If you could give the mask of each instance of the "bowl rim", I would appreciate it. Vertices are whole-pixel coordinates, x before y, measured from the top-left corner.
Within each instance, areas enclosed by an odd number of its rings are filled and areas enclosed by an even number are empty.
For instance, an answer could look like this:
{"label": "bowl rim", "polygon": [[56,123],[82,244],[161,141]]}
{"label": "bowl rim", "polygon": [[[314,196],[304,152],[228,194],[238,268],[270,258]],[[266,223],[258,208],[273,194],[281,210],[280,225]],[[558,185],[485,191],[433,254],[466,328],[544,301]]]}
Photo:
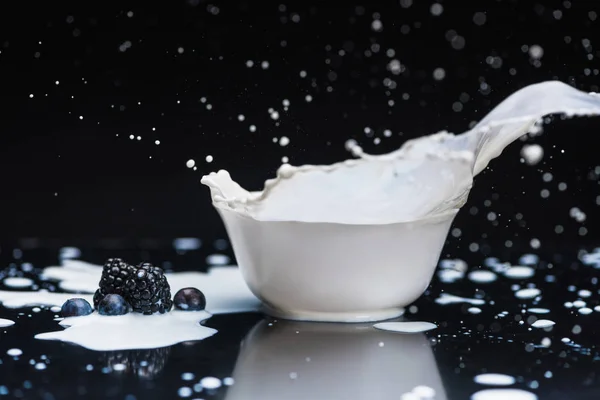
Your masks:
{"label": "bowl rim", "polygon": [[461,208],[452,208],[445,211],[432,214],[424,217],[401,221],[397,221],[378,223],[346,223],[340,222],[318,221],[281,220],[261,220],[247,214],[242,213],[219,202],[220,203],[213,202],[213,206],[220,212],[225,211],[238,217],[262,223],[288,223],[295,224],[318,225],[320,224],[344,226],[367,227],[384,226],[397,225],[432,224],[448,220],[454,218]]}

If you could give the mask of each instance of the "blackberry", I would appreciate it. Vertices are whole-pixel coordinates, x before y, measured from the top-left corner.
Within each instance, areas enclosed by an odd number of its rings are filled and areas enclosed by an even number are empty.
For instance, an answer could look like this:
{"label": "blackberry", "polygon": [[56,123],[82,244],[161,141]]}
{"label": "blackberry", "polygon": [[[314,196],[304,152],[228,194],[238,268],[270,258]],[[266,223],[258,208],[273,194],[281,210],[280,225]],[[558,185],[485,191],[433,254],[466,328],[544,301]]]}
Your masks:
{"label": "blackberry", "polygon": [[149,263],[143,263],[133,269],[130,279],[127,280],[126,287],[126,298],[132,307],[134,312],[142,313],[148,315],[158,312],[162,314],[171,310],[173,304],[171,297],[170,287],[166,278],[161,268],[156,267]]}
{"label": "blackberry", "polygon": [[99,285],[99,289],[95,292],[93,300],[95,309],[98,309],[98,306],[101,300],[109,294],[117,294],[127,298],[126,293],[126,282],[131,277],[134,267],[129,265],[119,258],[112,258],[107,260],[104,265]]}

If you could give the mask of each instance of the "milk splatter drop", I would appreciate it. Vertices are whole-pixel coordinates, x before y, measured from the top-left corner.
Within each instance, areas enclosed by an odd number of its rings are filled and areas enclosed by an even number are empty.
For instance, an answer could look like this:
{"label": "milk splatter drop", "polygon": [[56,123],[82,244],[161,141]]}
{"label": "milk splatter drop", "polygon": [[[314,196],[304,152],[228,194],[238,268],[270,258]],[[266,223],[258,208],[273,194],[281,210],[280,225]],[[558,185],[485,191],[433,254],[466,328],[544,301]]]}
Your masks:
{"label": "milk splatter drop", "polygon": [[34,282],[30,279],[29,278],[15,277],[8,277],[3,280],[4,285],[9,287],[16,288],[24,288],[32,286]]}
{"label": "milk splatter drop", "polygon": [[13,321],[8,319],[4,319],[0,318],[0,328],[7,327],[14,325],[16,323]]}
{"label": "milk splatter drop", "polygon": [[520,299],[529,299],[534,298],[541,294],[540,290],[536,288],[525,288],[527,289],[522,289],[515,292],[515,296]]}
{"label": "milk splatter drop", "polygon": [[504,276],[511,279],[525,279],[533,277],[535,275],[535,271],[532,267],[526,266],[512,266],[504,271]]}
{"label": "milk splatter drop", "polygon": [[538,398],[535,394],[519,389],[487,389],[477,392],[472,395],[471,400],[537,400]]}
{"label": "milk splatter drop", "polygon": [[546,314],[550,313],[550,311],[549,309],[541,308],[530,308],[526,310],[527,312],[537,314]]}
{"label": "milk splatter drop", "polygon": [[195,165],[195,160],[191,159],[186,162],[187,169],[188,168],[193,168]]}
{"label": "milk splatter drop", "polygon": [[485,304],[485,301],[481,299],[474,299],[461,297],[453,295],[446,293],[442,293],[439,298],[434,301],[439,304],[449,304],[464,303],[468,303],[474,305],[481,305]]}
{"label": "milk splatter drop", "polygon": [[530,144],[528,145],[524,145],[521,151],[521,155],[525,161],[529,165],[535,165],[539,163],[542,159],[544,154],[544,150],[540,145],[536,144]]}
{"label": "milk splatter drop", "polygon": [[215,389],[220,388],[222,384],[221,380],[215,377],[205,377],[200,380],[200,384],[201,384],[203,388],[211,390],[211,389]]}
{"label": "milk splatter drop", "polygon": [[547,328],[552,326],[555,325],[555,322],[551,320],[544,319],[540,319],[532,323],[531,326],[535,328]]}
{"label": "milk splatter drop", "polygon": [[486,270],[477,270],[470,272],[468,276],[469,280],[476,283],[490,283],[496,280],[497,276],[494,272]]}
{"label": "milk splatter drop", "polygon": [[380,330],[403,333],[412,333],[423,332],[438,328],[436,327],[438,326],[430,322],[414,321],[411,322],[386,322],[374,324],[373,327]]}
{"label": "milk splatter drop", "polygon": [[12,348],[8,350],[6,354],[13,357],[17,357],[23,354],[23,351],[20,349],[16,348]]}
{"label": "milk splatter drop", "polygon": [[492,373],[482,374],[478,375],[474,378],[474,382],[480,384],[484,385],[497,386],[507,386],[512,385],[517,381],[514,377],[509,375]]}

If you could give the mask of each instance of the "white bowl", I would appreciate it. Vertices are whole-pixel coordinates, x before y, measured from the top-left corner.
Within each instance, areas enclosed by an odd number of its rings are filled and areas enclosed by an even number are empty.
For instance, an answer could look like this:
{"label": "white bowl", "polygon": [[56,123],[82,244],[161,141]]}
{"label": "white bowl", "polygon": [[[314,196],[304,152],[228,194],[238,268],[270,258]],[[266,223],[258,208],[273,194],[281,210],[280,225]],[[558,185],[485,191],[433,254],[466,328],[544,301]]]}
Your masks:
{"label": "white bowl", "polygon": [[435,391],[435,400],[446,400],[447,396],[431,346],[424,334],[402,334],[379,331],[370,326],[341,324],[287,322],[281,321],[271,324],[262,320],[247,335],[243,340],[233,374],[234,384],[227,388],[225,400],[300,400],[315,399],[338,400],[397,400],[417,386],[427,386]]}
{"label": "white bowl", "polygon": [[404,307],[418,298],[429,285],[450,226],[458,210],[453,210],[416,221],[381,225],[357,225],[276,221],[259,221],[227,209],[217,207],[227,229],[242,274],[251,291],[264,303],[266,312],[274,316],[294,320],[349,322],[362,322],[389,319],[402,315]]}
{"label": "white bowl", "polygon": [[324,166],[307,165],[296,167],[285,164],[278,169],[276,178],[266,181],[263,192],[249,192],[232,180],[228,172],[224,170],[204,176],[201,182],[210,188],[213,202],[225,223],[243,275],[252,292],[265,303],[267,311],[276,316],[302,320],[358,322],[386,319],[400,315],[403,307],[416,299],[428,285],[453,218],[466,201],[475,176],[510,143],[532,129],[544,114],[565,113],[569,116],[600,114],[600,96],[582,92],[560,82],[546,82],[523,88],[506,99],[471,130],[459,135],[444,132],[408,141],[397,151],[377,156],[365,154],[353,141],[347,147],[360,158]]}

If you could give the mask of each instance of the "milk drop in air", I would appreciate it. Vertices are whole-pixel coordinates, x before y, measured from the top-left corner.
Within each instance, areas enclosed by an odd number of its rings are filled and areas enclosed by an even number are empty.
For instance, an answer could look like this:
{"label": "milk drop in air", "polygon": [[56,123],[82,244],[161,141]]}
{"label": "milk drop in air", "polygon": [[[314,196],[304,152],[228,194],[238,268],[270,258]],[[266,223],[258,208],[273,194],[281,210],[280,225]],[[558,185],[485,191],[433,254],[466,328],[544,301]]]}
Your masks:
{"label": "milk drop in air", "polygon": [[529,145],[524,145],[521,151],[521,155],[527,164],[531,165],[535,165],[539,163],[542,159],[544,154],[543,148],[537,144],[527,144]]}
{"label": "milk drop in air", "polygon": [[195,165],[195,160],[191,159],[186,162],[187,169],[188,168],[193,168]]}

